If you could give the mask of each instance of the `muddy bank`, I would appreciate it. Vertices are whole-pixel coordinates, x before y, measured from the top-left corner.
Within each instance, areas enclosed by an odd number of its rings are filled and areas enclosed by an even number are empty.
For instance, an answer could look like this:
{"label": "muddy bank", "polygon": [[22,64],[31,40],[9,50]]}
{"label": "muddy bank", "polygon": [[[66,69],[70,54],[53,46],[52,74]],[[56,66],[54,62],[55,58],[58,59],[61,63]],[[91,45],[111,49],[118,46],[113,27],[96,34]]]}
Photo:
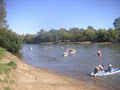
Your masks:
{"label": "muddy bank", "polygon": [[10,90],[102,90],[99,87],[88,84],[84,82],[79,82],[65,76],[59,75],[53,72],[48,71],[48,70],[37,68],[35,68],[27,64],[23,61],[22,61],[15,56],[8,52],[7,51],[6,57],[5,57],[0,61],[3,62],[9,62],[11,60],[15,62],[16,62],[17,66],[17,68],[10,73],[11,77],[15,80],[15,84],[10,85],[8,86],[12,89]]}

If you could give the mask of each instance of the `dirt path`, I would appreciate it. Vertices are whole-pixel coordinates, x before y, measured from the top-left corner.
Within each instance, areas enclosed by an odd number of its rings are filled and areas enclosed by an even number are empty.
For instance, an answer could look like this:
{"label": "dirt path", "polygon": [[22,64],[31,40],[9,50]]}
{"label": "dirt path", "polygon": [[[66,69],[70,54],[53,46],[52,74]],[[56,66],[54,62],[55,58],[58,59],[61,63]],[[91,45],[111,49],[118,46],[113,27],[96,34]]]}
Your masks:
{"label": "dirt path", "polygon": [[42,69],[38,68],[35,68],[18,59],[17,57],[8,52],[7,53],[6,57],[5,57],[1,60],[4,62],[8,62],[8,60],[11,60],[16,62],[17,63],[17,67],[15,71],[14,72],[15,74],[11,76],[15,79],[16,84],[12,85],[12,90],[100,90],[100,88],[95,86],[93,86],[83,82],[78,82],[70,78],[64,76],[58,75],[54,73],[47,70]]}

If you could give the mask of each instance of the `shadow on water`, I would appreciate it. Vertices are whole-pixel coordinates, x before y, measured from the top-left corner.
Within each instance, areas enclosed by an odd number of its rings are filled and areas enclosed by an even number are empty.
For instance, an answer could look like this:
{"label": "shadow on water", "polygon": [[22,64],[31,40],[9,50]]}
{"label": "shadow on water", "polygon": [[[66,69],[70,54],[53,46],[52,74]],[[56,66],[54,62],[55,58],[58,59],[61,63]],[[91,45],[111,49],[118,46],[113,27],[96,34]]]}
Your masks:
{"label": "shadow on water", "polygon": [[[91,83],[105,88],[106,89],[110,89],[114,90],[116,89],[120,89],[120,84],[119,86],[120,80],[120,74],[110,75],[112,76],[96,77],[92,77],[91,78],[90,73],[93,72],[94,68],[99,65],[104,65],[104,67],[106,70],[108,66],[110,63],[114,66],[112,67],[120,67],[120,56],[117,56],[116,53],[120,51],[120,45],[112,45],[114,44],[108,45],[91,44],[85,45],[62,45],[65,48],[63,49],[61,49],[61,45],[52,45],[51,44],[52,50],[44,49],[45,47],[49,47],[49,45],[33,45],[25,44],[20,53],[21,54],[18,54],[24,61],[33,66],[48,69],[54,71],[60,74],[68,76],[77,80],[81,80],[87,82],[87,83]],[[70,54],[68,57],[64,57],[63,55],[63,51],[64,53],[65,49],[70,48],[71,47],[77,50],[78,51],[74,54]],[[103,54],[103,56],[101,57],[97,57],[96,54],[98,50],[102,50]],[[29,48],[31,45],[33,49],[31,51]]]}

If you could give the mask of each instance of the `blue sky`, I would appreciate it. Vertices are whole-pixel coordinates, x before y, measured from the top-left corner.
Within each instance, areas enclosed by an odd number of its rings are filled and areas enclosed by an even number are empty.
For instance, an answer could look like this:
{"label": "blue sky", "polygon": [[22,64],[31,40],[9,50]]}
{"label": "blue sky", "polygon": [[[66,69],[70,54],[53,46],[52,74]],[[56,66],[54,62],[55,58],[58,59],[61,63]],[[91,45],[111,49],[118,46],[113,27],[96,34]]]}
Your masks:
{"label": "blue sky", "polygon": [[74,27],[83,28],[87,29],[86,28],[91,25],[96,29],[101,28],[109,29],[107,28],[113,28],[113,23],[115,19],[116,18],[120,16],[120,0],[7,0],[6,5],[7,16],[6,18],[8,22],[10,30],[11,29],[15,32],[19,34],[25,34],[29,33],[32,34],[36,34],[40,29],[44,29],[47,31],[51,29],[57,29],[64,28],[68,29]]}

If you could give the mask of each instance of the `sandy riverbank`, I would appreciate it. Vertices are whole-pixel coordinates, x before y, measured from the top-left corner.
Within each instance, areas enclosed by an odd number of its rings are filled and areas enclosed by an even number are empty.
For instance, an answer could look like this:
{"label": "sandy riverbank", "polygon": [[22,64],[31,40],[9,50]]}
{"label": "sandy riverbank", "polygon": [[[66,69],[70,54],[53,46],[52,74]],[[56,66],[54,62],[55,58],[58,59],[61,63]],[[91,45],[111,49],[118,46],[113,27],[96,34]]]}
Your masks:
{"label": "sandy riverbank", "polygon": [[84,82],[78,82],[70,78],[64,76],[58,75],[57,74],[44,69],[36,68],[33,67],[27,64],[23,61],[22,61],[15,56],[8,52],[7,51],[6,57],[5,57],[0,61],[5,62],[9,62],[9,60],[15,61],[17,65],[17,68],[12,72],[11,77],[13,77],[16,83],[12,85],[10,85],[11,90],[100,90],[100,88],[96,86],[90,85]]}
{"label": "sandy riverbank", "polygon": [[46,45],[51,45],[55,44],[59,45],[72,44],[89,44],[93,43],[89,41],[86,41],[82,42],[47,42],[41,43],[39,44]]}

